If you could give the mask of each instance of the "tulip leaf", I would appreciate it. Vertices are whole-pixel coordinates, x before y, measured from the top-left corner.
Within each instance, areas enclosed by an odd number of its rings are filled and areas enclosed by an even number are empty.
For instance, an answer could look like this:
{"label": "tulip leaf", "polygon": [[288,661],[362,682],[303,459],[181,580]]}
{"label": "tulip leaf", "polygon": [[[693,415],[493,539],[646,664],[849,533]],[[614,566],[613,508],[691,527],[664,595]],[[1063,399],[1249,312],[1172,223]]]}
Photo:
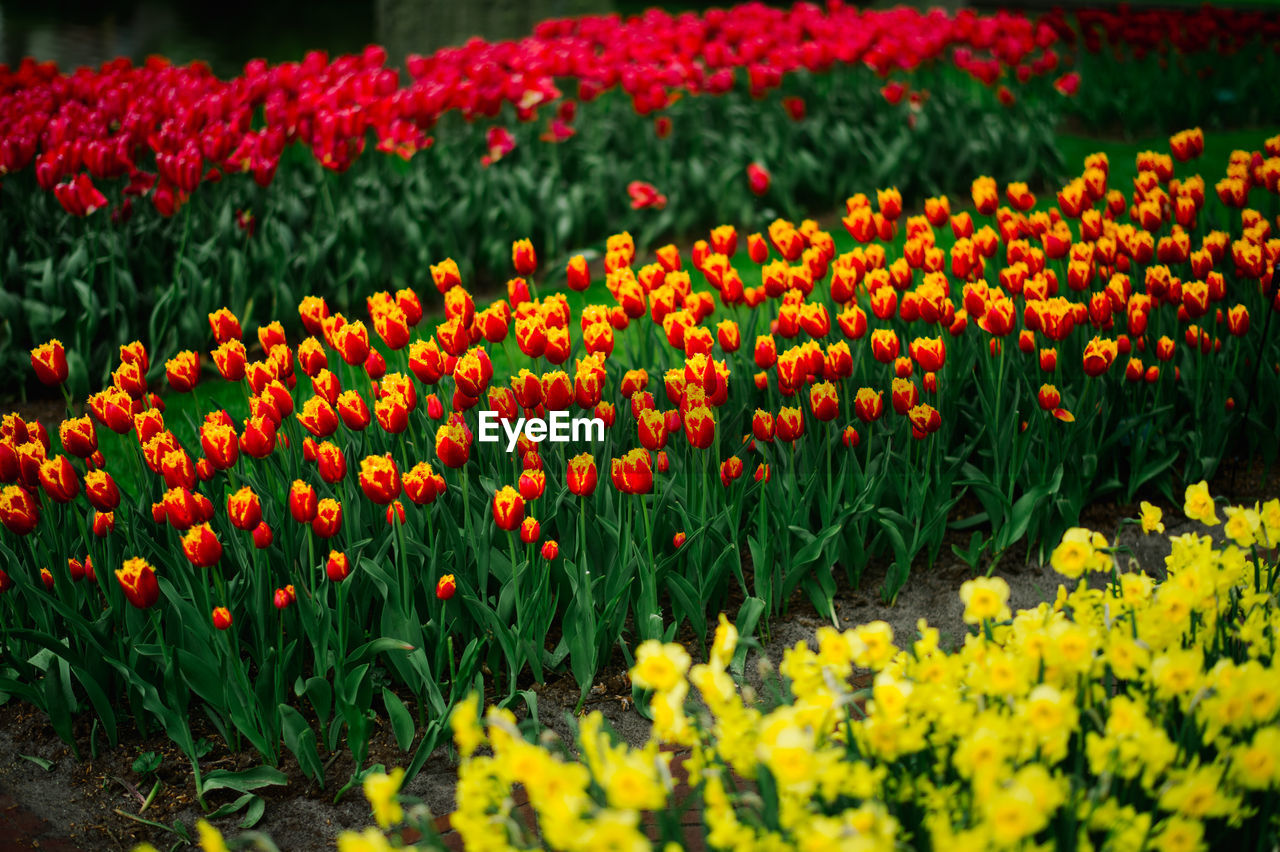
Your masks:
{"label": "tulip leaf", "polygon": [[282,786],[288,783],[288,777],[278,769],[264,765],[240,771],[213,770],[203,775],[203,789],[206,793],[211,790],[224,789],[246,793],[269,786]]}
{"label": "tulip leaf", "polygon": [[315,732],[299,711],[286,704],[281,704],[278,708],[283,738],[286,745],[298,761],[300,769],[306,777],[313,779],[323,788],[324,784],[324,770],[318,752]]}
{"label": "tulip leaf", "polygon": [[415,727],[413,719],[401,699],[387,688],[383,686],[382,695],[396,741],[401,750],[407,752],[412,744],[415,734]]}

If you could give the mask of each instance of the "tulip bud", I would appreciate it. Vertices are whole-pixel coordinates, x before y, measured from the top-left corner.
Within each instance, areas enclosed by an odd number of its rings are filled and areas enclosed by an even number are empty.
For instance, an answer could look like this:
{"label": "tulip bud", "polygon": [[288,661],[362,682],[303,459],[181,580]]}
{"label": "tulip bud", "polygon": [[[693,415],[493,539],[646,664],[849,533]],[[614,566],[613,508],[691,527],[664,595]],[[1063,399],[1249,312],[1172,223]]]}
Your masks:
{"label": "tulip bud", "polygon": [[218,607],[213,610],[211,615],[213,626],[220,631],[224,631],[228,629],[232,626],[233,620],[230,610],[226,607]]}

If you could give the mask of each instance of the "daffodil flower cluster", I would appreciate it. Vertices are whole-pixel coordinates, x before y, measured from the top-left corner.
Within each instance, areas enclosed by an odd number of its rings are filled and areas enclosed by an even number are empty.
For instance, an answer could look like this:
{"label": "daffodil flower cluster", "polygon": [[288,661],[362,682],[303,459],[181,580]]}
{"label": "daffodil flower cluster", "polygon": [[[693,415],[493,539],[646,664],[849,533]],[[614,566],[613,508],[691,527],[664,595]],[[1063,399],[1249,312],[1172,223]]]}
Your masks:
{"label": "daffodil flower cluster", "polygon": [[[769,707],[728,673],[738,642],[737,630],[722,615],[707,663],[694,665],[682,646],[651,641],[640,645],[630,677],[637,686],[652,691],[653,740],[640,749],[617,743],[595,712],[580,720],[577,757],[526,741],[509,710],[490,709],[482,718],[475,696],[459,706],[451,722],[462,759],[453,825],[469,849],[676,850],[691,836],[680,818],[693,803],[708,848],[742,850],[1061,849],[1174,850],[1253,848],[1280,829],[1280,667],[1275,656],[1280,627],[1275,543],[1280,527],[1275,503],[1225,509],[1225,515],[1249,523],[1248,546],[1191,532],[1172,537],[1162,582],[1119,560],[1103,534],[1077,528],[1066,533],[1051,563],[1071,583],[1059,587],[1055,600],[1010,614],[1007,584],[995,577],[969,581],[962,592],[971,632],[955,651],[942,647],[939,630],[921,619],[914,641],[897,644],[891,626],[879,621],[841,632],[828,626],[786,651],[778,667],[782,698]],[[400,816],[393,799],[400,779],[394,775],[365,782],[379,824]],[[1213,499],[1193,485],[1186,513],[1203,522],[1216,515]],[[687,751],[688,792],[672,781],[671,746]],[[536,821],[523,820],[512,795],[517,785],[526,790]],[[382,850],[364,835],[349,834],[344,850]],[[1107,575],[1105,587],[1082,580],[1086,571]],[[1144,509],[1149,525],[1161,519]]]}

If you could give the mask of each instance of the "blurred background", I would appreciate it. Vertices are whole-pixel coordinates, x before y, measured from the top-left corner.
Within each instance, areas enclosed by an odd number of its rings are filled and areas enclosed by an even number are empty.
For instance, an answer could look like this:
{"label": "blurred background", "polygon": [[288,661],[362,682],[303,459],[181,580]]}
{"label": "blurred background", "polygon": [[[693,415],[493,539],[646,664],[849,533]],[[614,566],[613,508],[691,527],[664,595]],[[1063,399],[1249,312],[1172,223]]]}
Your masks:
{"label": "blurred background", "polygon": [[[198,59],[208,61],[218,75],[238,74],[246,61],[260,56],[274,62],[301,58],[307,50],[319,48],[334,54],[357,51],[373,41],[387,47],[393,62],[412,52],[424,53],[480,35],[493,41],[528,36],[536,22],[548,18],[617,11],[635,14],[655,3],[609,0],[382,0],[290,0],[266,3],[236,0],[208,3],[156,0],[3,0],[0,4],[0,61],[13,63],[26,56],[55,61],[62,67],[93,66],[122,55],[138,60],[160,53],[180,63]],[[700,4],[666,3],[665,8],[692,8]]]}

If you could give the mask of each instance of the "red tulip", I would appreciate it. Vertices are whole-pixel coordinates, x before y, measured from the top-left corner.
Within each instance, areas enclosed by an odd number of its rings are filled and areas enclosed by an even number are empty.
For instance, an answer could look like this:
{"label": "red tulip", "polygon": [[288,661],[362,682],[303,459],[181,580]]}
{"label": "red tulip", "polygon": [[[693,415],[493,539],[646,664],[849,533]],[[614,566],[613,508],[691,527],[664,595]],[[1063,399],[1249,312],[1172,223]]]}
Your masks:
{"label": "red tulip", "polygon": [[55,339],[38,346],[31,350],[30,356],[32,366],[38,378],[43,384],[51,386],[62,384],[68,377],[68,366],[65,351],[61,342]]}
{"label": "red tulip", "polygon": [[84,481],[86,497],[89,503],[97,510],[101,512],[110,512],[116,509],[120,502],[120,493],[114,480],[110,474],[103,470],[92,470],[85,475]]}
{"label": "red tulip", "polygon": [[23,536],[31,532],[39,522],[39,504],[31,493],[20,486],[10,485],[0,491],[0,522],[16,535]]}
{"label": "red tulip", "polygon": [[312,530],[318,537],[326,539],[333,537],[340,531],[342,524],[343,512],[341,504],[337,500],[330,498],[325,498],[318,501],[314,517],[311,521]]}
{"label": "red tulip", "polygon": [[202,523],[191,527],[183,537],[182,546],[184,553],[195,567],[209,567],[217,563],[221,557],[223,549],[211,527],[208,523]]}
{"label": "red tulip", "polygon": [[[119,584],[127,600],[136,608],[146,609],[154,605],[158,600],[160,591],[153,567],[142,558],[135,557],[124,560],[123,567],[114,571]],[[86,564],[86,574],[89,569]]]}
{"label": "red tulip", "polygon": [[510,531],[515,530],[520,524],[524,516],[524,500],[516,490],[509,486],[505,486],[494,493],[492,504],[495,523],[499,529]]}
{"label": "red tulip", "polygon": [[331,550],[326,563],[326,575],[331,582],[339,583],[346,579],[352,572],[350,561],[346,554],[336,550]]}

